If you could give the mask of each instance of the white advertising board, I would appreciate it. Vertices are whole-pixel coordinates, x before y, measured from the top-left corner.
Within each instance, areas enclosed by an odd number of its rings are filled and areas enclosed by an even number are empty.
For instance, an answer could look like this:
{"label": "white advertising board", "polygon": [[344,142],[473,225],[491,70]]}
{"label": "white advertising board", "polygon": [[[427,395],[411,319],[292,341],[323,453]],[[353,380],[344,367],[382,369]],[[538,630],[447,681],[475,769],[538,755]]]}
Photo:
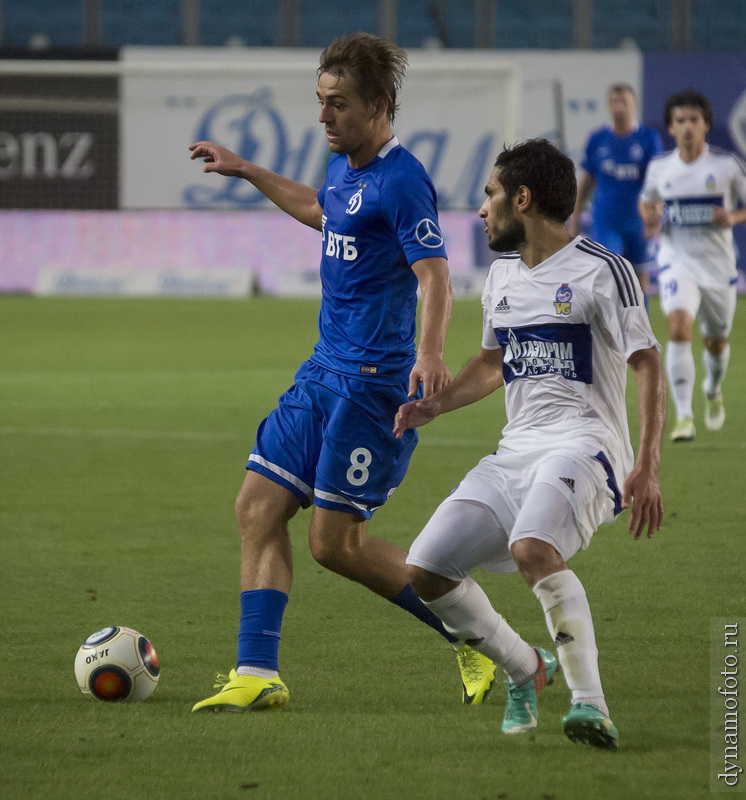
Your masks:
{"label": "white advertising board", "polygon": [[[121,152],[120,207],[125,209],[222,208],[269,208],[266,199],[245,181],[203,174],[199,164],[189,161],[187,147],[191,142],[210,138],[268,169],[314,187],[322,183],[328,153],[315,95],[318,50],[195,48],[129,48],[123,49],[120,128]],[[481,202],[484,183],[497,154],[504,144],[540,135],[558,143],[577,163],[590,130],[609,121],[604,97],[609,84],[624,80],[640,92],[641,55],[633,51],[412,51],[395,128],[399,140],[422,161],[436,185],[441,209],[477,208]]]}
{"label": "white advertising board", "polygon": [[[314,187],[322,185],[328,153],[323,127],[318,121],[316,86],[317,51],[258,50],[125,48],[123,55],[121,125],[121,207],[127,209],[150,208],[267,208],[266,199],[245,181],[202,173],[200,163],[190,162],[187,147],[193,141],[212,140],[273,171]],[[517,138],[521,81],[515,66],[501,58],[465,53],[445,60],[441,54],[412,52],[394,130],[402,143],[423,162],[437,188],[442,208],[472,208],[479,205],[491,164],[502,143]]]}

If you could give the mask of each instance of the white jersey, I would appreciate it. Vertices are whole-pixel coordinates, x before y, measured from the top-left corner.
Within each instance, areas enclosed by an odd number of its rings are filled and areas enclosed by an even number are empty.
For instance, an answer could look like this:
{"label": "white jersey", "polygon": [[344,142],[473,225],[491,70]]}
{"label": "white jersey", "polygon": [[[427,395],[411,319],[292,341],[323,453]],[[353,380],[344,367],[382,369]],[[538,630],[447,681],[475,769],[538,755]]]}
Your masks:
{"label": "white jersey", "polygon": [[735,154],[705,144],[704,152],[692,162],[687,164],[681,159],[678,148],[651,160],[646,173],[641,199],[647,202],[664,201],[664,218],[658,262],[661,267],[672,266],[684,269],[692,275],[700,286],[714,288],[730,284],[737,276],[732,229],[711,224],[714,207],[718,206],[730,211],[737,209],[739,200],[746,205],[746,164]]}
{"label": "white jersey", "polygon": [[555,254],[530,270],[516,253],[503,254],[492,264],[482,296],[484,320],[482,345],[486,349],[502,348],[508,423],[504,429],[500,450],[540,453],[546,451],[604,453],[620,486],[633,465],[625,400],[627,360],[635,351],[659,346],[652,331],[639,284],[630,262],[588,239],[579,236]]}

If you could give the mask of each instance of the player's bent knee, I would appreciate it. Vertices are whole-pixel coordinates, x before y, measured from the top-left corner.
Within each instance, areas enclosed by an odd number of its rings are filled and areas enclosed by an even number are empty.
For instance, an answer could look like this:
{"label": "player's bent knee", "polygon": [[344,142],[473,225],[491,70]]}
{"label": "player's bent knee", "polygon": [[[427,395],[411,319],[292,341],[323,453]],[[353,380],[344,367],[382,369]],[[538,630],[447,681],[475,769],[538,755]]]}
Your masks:
{"label": "player's bent knee", "polygon": [[347,576],[354,567],[358,560],[358,551],[354,544],[346,540],[329,539],[321,535],[310,534],[309,539],[309,548],[312,556],[317,563],[327,569],[343,576]]}
{"label": "player's bent knee", "polygon": [[254,487],[247,481],[238,494],[234,506],[235,517],[242,537],[256,538],[271,534],[275,530],[286,530],[287,524],[297,512],[300,507],[300,502],[294,495],[278,486],[271,486],[269,491],[262,491],[262,484]]}
{"label": "player's bent knee", "polygon": [[528,584],[532,586],[545,577],[567,568],[565,561],[558,551],[549,543],[538,539],[530,538],[516,540],[511,546],[511,553],[522,575]]}
{"label": "player's bent knee", "polygon": [[704,337],[704,344],[707,349],[713,356],[718,357],[722,356],[728,344],[728,339],[724,338]]}
{"label": "player's bent knee", "polygon": [[450,591],[457,586],[459,582],[448,579],[413,564],[406,564],[406,570],[407,580],[409,584],[415,592],[423,601],[428,602],[438,599]]}

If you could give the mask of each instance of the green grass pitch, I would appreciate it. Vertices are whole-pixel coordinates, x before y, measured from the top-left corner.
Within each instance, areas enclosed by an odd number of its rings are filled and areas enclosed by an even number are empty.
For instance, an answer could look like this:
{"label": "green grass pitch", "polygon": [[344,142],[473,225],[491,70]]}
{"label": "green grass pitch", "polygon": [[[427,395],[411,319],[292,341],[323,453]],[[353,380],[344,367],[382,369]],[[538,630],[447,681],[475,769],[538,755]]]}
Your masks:
{"label": "green grass pitch", "polygon": [[[538,737],[532,742],[501,736],[502,686],[483,707],[462,707],[456,662],[444,641],[391,605],[314,564],[305,545],[306,512],[293,521],[296,579],[284,626],[280,668],[293,698],[284,713],[192,716],[190,705],[212,692],[213,674],[234,664],[238,601],[238,544],[232,508],[256,427],[315,343],[317,303],[264,298],[241,301],[40,299],[4,296],[0,301],[0,737],[3,789],[6,797],[208,800],[421,799],[509,800],[684,799],[710,795],[710,620],[745,617],[746,305],[739,303],[725,394],[728,420],[719,434],[703,430],[701,397],[697,396],[698,436],[694,443],[663,446],[664,529],[651,541],[633,542],[626,533],[626,517],[598,532],[590,549],[572,561],[592,600],[607,698],[621,735],[621,749],[613,754],[570,744],[558,723],[569,701],[562,678],[543,694]],[[372,522],[371,532],[407,548],[439,501],[480,457],[495,447],[504,419],[502,395],[442,418],[425,429],[406,481]],[[85,699],[75,687],[72,659],[87,635],[110,623],[135,627],[151,638],[162,660],[161,682],[153,698],[142,704],[109,705]],[[550,645],[537,601],[518,576],[477,575],[496,605],[532,643]],[[481,318],[478,301],[457,302],[446,355],[455,372],[480,342]],[[659,336],[663,336],[662,315],[654,300],[650,313]]]}

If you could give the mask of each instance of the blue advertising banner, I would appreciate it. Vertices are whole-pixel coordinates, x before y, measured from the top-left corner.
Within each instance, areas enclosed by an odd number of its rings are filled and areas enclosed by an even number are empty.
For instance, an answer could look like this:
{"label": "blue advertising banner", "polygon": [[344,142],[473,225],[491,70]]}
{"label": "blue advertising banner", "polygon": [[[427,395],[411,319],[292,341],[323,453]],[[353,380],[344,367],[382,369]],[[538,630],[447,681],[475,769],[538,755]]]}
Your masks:
{"label": "blue advertising banner", "polygon": [[[708,135],[708,142],[736,153],[746,161],[746,54],[658,54],[644,56],[643,69],[643,122],[658,129],[663,137],[665,149],[672,149],[675,145],[664,124],[664,108],[667,97],[671,94],[690,88],[705,94],[711,103],[713,111],[713,125]],[[740,225],[733,230],[738,254],[738,266],[741,273],[746,273],[746,225]]]}

